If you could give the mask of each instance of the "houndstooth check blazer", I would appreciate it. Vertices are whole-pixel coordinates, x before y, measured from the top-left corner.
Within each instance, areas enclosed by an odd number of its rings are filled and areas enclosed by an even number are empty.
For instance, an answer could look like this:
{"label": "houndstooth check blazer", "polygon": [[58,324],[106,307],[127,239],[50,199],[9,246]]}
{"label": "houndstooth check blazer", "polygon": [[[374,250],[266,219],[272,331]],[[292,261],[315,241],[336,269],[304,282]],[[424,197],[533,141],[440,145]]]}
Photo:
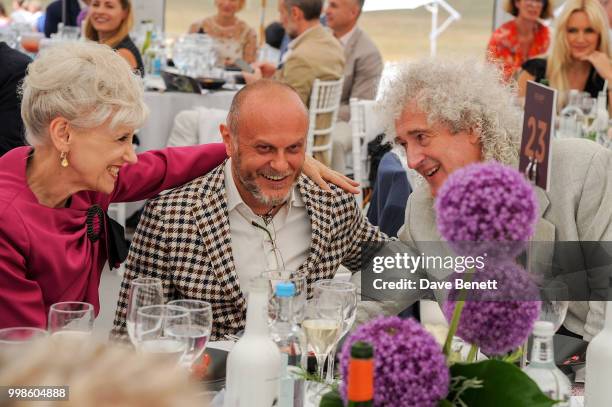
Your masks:
{"label": "houndstooth check blazer", "polygon": [[[206,175],[194,180],[171,192],[148,202],[133,239],[127,261],[126,270],[121,286],[111,338],[124,340],[126,335],[126,315],[130,280],[139,277],[159,277],[163,283],[165,302],[175,299],[198,299],[211,302],[213,311],[213,325],[211,340],[221,339],[227,334],[233,334],[244,328],[246,313],[246,301],[241,291],[233,260],[227,202],[222,164]],[[325,192],[303,174],[298,181],[298,186],[311,221],[312,235],[310,251],[305,261],[297,270],[306,272],[309,286],[317,280],[333,277],[340,264],[354,271],[359,271],[361,264],[361,243],[379,243],[390,239],[368,222],[357,205],[354,197],[332,186],[333,193]]]}

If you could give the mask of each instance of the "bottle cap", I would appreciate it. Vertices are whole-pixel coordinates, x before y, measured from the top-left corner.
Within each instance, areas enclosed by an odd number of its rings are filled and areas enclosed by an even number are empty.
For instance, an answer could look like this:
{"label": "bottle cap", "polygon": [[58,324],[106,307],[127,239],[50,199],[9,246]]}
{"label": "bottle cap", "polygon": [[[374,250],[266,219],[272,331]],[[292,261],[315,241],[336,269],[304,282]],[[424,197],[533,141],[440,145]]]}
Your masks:
{"label": "bottle cap", "polygon": [[351,357],[361,359],[369,359],[373,357],[373,347],[368,342],[358,341],[353,344],[351,348]]}
{"label": "bottle cap", "polygon": [[276,296],[281,297],[293,297],[295,294],[295,285],[291,282],[281,282],[277,284],[275,288],[276,292],[275,291]]}
{"label": "bottle cap", "polygon": [[554,326],[552,322],[546,321],[537,321],[534,325],[533,334],[537,336],[553,336],[554,334]]}

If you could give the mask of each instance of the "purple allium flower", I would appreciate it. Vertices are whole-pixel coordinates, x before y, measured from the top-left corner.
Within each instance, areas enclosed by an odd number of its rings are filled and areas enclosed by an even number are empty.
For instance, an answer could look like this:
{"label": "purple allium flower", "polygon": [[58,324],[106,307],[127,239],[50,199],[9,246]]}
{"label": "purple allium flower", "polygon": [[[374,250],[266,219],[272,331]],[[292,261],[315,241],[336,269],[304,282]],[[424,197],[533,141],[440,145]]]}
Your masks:
{"label": "purple allium flower", "polygon": [[[524,249],[525,243],[532,236],[537,218],[537,202],[533,188],[523,175],[514,169],[495,162],[472,164],[453,172],[441,188],[435,203],[438,229],[443,236],[459,254],[481,255],[486,252],[491,256],[510,258],[514,258]],[[494,245],[489,242],[515,242],[514,244]],[[465,244],[461,242],[482,242],[485,244]]]}
{"label": "purple allium flower", "polygon": [[[515,349],[526,341],[540,313],[541,302],[537,300],[539,296],[537,287],[526,272],[519,266],[510,262],[505,262],[474,273],[473,278],[474,283],[492,279],[497,281],[498,290],[490,290],[479,292],[470,292],[463,308],[456,335],[468,342],[479,346],[486,355],[502,355]],[[443,307],[444,313],[448,321],[451,321],[456,302],[451,300],[446,302]],[[460,291],[454,291],[449,294],[449,298],[457,298]],[[468,276],[463,275],[464,280]]]}
{"label": "purple allium flower", "polygon": [[[448,394],[450,375],[442,350],[433,337],[415,320],[396,317],[381,317],[362,325],[344,342],[340,358],[341,375],[346,378],[352,343],[359,341],[365,341],[373,345],[375,362],[374,405],[379,407],[396,406],[406,406],[433,407]],[[346,401],[346,379],[341,386],[341,393]]]}

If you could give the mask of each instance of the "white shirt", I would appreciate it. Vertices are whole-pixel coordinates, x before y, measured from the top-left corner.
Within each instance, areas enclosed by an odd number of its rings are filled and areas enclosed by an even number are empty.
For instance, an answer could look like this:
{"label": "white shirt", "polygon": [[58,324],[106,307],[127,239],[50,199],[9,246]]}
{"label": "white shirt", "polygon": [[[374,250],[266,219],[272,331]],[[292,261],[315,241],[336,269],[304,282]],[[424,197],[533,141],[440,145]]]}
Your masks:
{"label": "white shirt", "polygon": [[[230,229],[232,254],[241,290],[245,295],[248,291],[248,281],[262,272],[270,270],[297,270],[306,259],[310,251],[312,232],[310,218],[307,212],[297,185],[292,188],[288,201],[277,213],[268,225],[245,204],[239,193],[232,175],[231,164],[231,159],[227,160],[224,170]],[[253,221],[262,228],[253,226]]]}
{"label": "white shirt", "polygon": [[346,47],[350,39],[354,33],[357,27],[357,25],[355,24],[352,29],[341,37],[340,36],[339,40],[343,47]]}

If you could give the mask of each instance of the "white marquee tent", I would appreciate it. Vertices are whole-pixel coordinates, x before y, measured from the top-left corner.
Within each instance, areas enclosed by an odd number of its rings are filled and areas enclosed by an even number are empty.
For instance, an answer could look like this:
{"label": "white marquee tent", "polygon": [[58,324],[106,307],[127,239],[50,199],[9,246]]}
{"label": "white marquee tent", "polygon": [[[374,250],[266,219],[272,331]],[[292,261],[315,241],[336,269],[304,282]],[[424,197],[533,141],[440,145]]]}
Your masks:
{"label": "white marquee tent", "polygon": [[[448,26],[454,21],[460,19],[461,15],[444,0],[366,0],[364,5],[363,12],[386,10],[409,9],[415,9],[419,7],[425,7],[431,14],[431,29],[429,37],[430,41],[430,55],[435,56],[437,49],[437,39]],[[439,8],[444,9],[448,14],[447,18],[439,26],[438,21]]]}

